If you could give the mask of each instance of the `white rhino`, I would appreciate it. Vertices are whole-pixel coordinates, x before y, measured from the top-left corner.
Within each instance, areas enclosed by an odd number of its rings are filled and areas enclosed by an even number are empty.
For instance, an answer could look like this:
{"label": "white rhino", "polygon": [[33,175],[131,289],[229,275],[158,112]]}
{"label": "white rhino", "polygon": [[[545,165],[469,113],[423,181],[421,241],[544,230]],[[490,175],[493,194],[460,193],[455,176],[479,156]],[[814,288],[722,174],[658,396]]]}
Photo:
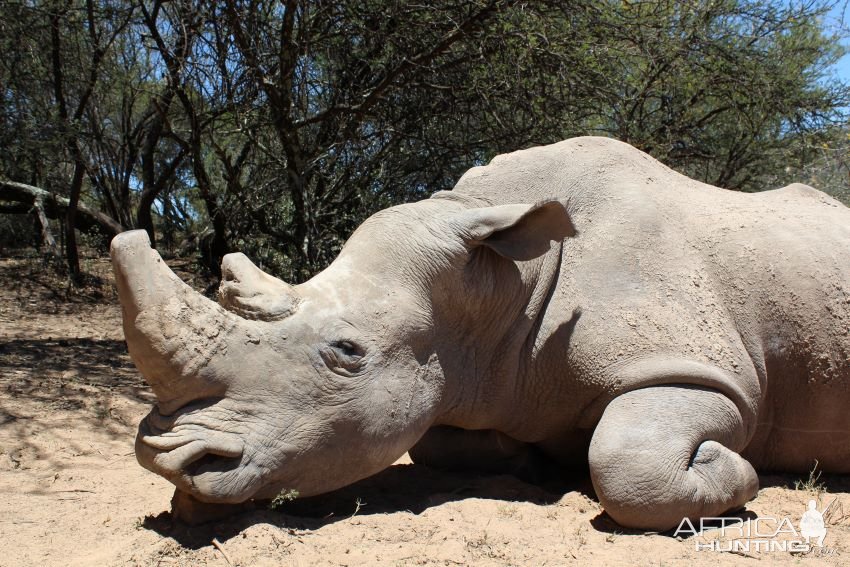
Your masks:
{"label": "white rhino", "polygon": [[758,470],[804,472],[817,460],[824,471],[847,473],[850,463],[850,210],[825,194],[800,184],[758,194],[731,192],[690,180],[628,145],[604,138],[580,138],[500,156],[465,173],[453,191],[378,212],[357,229],[332,265],[306,283],[292,287],[261,271],[240,253],[225,257],[219,306],[191,290],[166,267],[141,230],[120,234],[111,245],[130,354],[159,401],[140,426],[135,449],[141,465],[169,479],[191,501],[231,504],[295,489],[302,497],[329,491],[381,471],[409,449],[415,461],[443,466],[516,467],[541,454],[565,465],[586,464],[603,509],[622,526],[658,530],[674,528],[685,517],[715,516],[743,505],[758,492]]}

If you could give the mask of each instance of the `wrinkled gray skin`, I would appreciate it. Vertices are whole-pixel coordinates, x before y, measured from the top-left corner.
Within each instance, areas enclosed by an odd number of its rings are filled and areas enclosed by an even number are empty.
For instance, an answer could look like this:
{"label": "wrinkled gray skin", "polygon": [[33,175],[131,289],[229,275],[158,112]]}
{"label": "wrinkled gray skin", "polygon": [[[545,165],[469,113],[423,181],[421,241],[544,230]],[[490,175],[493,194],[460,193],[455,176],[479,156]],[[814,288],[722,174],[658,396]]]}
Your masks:
{"label": "wrinkled gray skin", "polygon": [[520,467],[538,453],[566,464],[589,463],[593,484],[606,511],[623,526],[661,530],[675,527],[683,517],[714,516],[743,505],[758,492],[755,469],[804,472],[818,459],[822,470],[845,473],[850,465],[850,210],[827,196],[801,184],[753,195],[724,191],[683,177],[627,144],[600,138],[582,138],[496,157],[491,164],[467,171],[454,190],[417,203],[393,207],[371,217],[354,233],[330,268],[294,288],[262,272],[239,253],[225,257],[219,306],[192,291],[166,267],[141,230],[120,234],[111,245],[131,356],[159,400],[140,426],[136,448],[140,464],[167,478],[195,502],[234,503],[295,489],[304,497],[332,490],[382,470],[409,449],[416,461],[442,466]]}

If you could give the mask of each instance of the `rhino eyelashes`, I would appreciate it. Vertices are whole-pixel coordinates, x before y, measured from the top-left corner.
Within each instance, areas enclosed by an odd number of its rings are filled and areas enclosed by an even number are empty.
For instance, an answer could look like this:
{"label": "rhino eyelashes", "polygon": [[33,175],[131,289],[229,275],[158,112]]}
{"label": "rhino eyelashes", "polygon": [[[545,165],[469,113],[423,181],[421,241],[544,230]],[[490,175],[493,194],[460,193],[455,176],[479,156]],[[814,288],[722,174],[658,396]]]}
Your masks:
{"label": "rhino eyelashes", "polygon": [[338,340],[330,343],[324,348],[320,350],[321,357],[328,368],[338,374],[345,376],[354,376],[362,372],[366,364],[365,356],[366,352],[364,348],[353,341],[347,340]]}

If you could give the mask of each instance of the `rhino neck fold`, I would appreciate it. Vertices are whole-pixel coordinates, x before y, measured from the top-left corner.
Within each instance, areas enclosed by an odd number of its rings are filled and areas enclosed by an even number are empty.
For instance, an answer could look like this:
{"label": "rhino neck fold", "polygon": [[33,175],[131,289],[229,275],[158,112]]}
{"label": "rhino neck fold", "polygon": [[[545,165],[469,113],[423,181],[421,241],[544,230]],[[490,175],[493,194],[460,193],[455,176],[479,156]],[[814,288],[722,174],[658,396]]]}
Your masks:
{"label": "rhino neck fold", "polygon": [[[524,429],[529,421],[521,417],[528,411],[535,412],[534,407],[519,407],[520,400],[530,400],[531,406],[538,397],[532,392],[525,392],[537,382],[537,361],[550,334],[543,327],[543,315],[556,290],[564,245],[559,243],[538,259],[510,264],[515,268],[506,270],[514,276],[508,279],[509,288],[471,291],[466,297],[477,297],[465,308],[454,304],[453,309],[464,309],[462,326],[445,325],[455,331],[442,339],[437,356],[453,362],[445,368],[446,392],[442,411],[436,424],[472,429],[495,429],[520,438],[527,436]],[[442,318],[458,316],[446,312]]]}

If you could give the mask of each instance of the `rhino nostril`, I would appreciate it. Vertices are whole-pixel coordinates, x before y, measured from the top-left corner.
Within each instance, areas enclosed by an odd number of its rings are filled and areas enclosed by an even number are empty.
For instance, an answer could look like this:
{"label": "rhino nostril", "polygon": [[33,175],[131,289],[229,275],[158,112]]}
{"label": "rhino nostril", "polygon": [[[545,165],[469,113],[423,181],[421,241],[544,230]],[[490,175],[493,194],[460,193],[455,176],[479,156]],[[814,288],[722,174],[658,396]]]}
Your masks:
{"label": "rhino nostril", "polygon": [[195,440],[197,436],[187,435],[178,435],[166,433],[162,435],[141,435],[141,440],[148,446],[160,451],[171,451]]}
{"label": "rhino nostril", "polygon": [[238,283],[238,278],[236,274],[230,265],[226,265],[228,266],[223,267],[222,274],[222,282],[229,282]]}

